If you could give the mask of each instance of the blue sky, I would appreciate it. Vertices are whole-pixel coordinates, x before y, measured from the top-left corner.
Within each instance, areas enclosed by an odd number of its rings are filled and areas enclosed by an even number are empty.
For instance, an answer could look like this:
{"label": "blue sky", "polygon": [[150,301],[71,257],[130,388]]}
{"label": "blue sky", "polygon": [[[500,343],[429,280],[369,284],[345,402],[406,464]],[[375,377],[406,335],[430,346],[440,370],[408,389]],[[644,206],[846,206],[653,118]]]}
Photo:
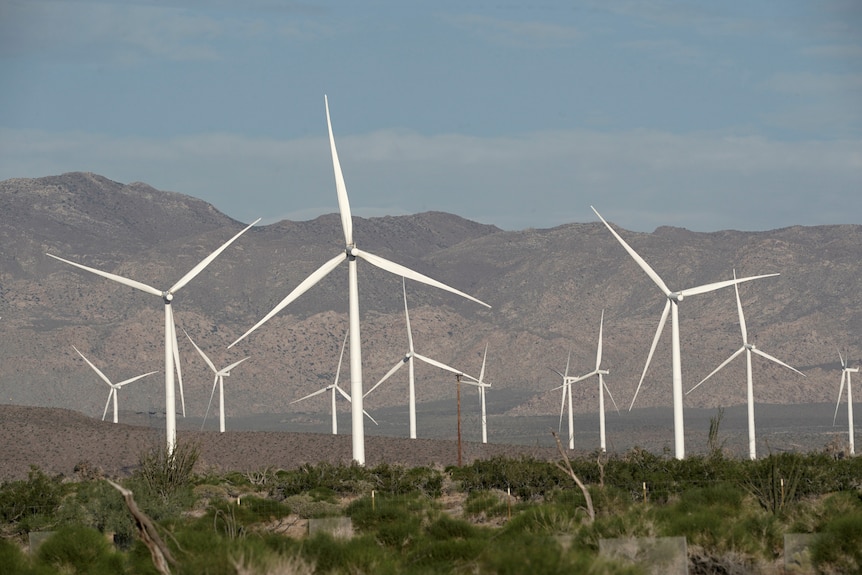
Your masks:
{"label": "blue sky", "polygon": [[546,228],[570,222],[597,221],[588,206],[627,229],[650,231],[663,224],[703,231],[726,229],[761,230],[797,225],[862,222],[862,3],[855,0],[676,1],[672,0],[504,2],[445,1],[284,2],[273,0],[84,1],[0,0],[0,179],[90,171],[124,183],[137,181],[204,199],[238,220],[304,220],[337,210],[322,99],[328,94],[334,130],[355,216],[397,215],[437,209],[507,229]]}

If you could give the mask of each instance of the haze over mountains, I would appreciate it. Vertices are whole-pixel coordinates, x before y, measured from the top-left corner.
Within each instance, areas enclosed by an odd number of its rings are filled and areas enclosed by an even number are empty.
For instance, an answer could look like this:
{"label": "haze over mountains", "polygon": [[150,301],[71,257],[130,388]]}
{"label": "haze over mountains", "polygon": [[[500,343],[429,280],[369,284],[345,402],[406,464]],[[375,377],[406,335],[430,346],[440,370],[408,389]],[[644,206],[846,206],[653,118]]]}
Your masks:
{"label": "haze over mountains", "polygon": [[[58,176],[0,181],[0,397],[5,404],[66,407],[99,418],[109,390],[71,348],[73,344],[115,381],[153,370],[161,372],[121,390],[120,411],[154,411],[164,407],[163,311],[153,297],[75,269],[46,256],[45,252],[166,289],[243,226],[201,200],[137,183],[124,185],[94,174],[71,173]],[[547,368],[563,369],[570,348],[572,376],[593,369],[600,312],[605,309],[603,365],[611,371],[605,379],[621,409],[629,407],[665,301],[662,295],[599,221],[511,232],[436,211],[407,216],[353,219],[358,246],[431,276],[493,305],[491,311],[459,297],[407,281],[407,293],[416,351],[478,376],[485,344],[490,345],[486,377],[494,386],[488,393],[509,393],[503,411],[512,415],[559,414],[559,378]],[[251,355],[225,382],[227,417],[300,411],[289,402],[332,382],[347,323],[347,267],[339,268],[232,350],[225,348],[261,318],[311,272],[344,248],[339,218],[335,213],[305,222],[286,221],[250,229],[174,299],[188,415],[203,416],[213,376],[182,333],[184,328],[219,367]],[[858,366],[862,350],[862,225],[792,227],[760,232],[697,233],[664,226],[648,234],[617,230],[674,290],[741,276],[775,273],[782,275],[741,285],[740,291],[750,337],[758,347],[805,372],[807,379],[756,357],[754,363],[755,401],[774,404],[835,402],[839,378],[838,347]],[[684,299],[680,306],[684,390],[692,387],[741,345],[734,292],[730,289]],[[407,350],[400,279],[360,263],[359,278],[365,388],[372,386]],[[685,399],[686,406],[707,408],[745,403],[745,364],[741,357]],[[635,407],[671,406],[670,333],[667,325]],[[416,365],[417,401],[421,404],[455,396],[454,378],[428,366]],[[366,398],[367,410],[406,404],[406,369]],[[598,402],[594,381],[573,388],[576,412],[595,412]],[[329,412],[323,395],[300,406],[302,411]],[[614,208],[586,195],[571,200],[593,205],[607,217]]]}

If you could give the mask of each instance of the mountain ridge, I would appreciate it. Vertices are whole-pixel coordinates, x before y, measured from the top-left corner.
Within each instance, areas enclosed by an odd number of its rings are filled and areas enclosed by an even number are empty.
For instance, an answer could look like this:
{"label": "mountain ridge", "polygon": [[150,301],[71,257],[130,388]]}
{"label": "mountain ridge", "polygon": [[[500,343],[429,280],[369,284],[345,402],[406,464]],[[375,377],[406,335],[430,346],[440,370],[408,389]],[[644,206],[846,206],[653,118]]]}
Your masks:
{"label": "mountain ridge", "polygon": [[[70,408],[95,416],[103,410],[105,388],[72,349],[73,343],[110,377],[119,379],[163,367],[163,315],[154,299],[48,258],[47,253],[166,288],[243,226],[205,202],[176,192],[162,192],[143,183],[121,184],[95,174],[71,173],[58,176],[0,181],[4,217],[0,222],[0,393],[5,403]],[[562,369],[572,348],[572,373],[593,369],[600,311],[605,310],[604,361],[611,373],[606,379],[622,409],[631,400],[664,303],[662,295],[600,222],[570,223],[552,228],[509,231],[434,211],[404,216],[353,219],[358,246],[430,276],[491,304],[491,311],[447,293],[407,281],[408,303],[416,350],[477,376],[485,344],[489,343],[488,378],[496,388],[530,391],[530,398],[505,409],[512,415],[554,414],[559,411],[558,378],[548,368]],[[225,347],[255,323],[312,271],[344,248],[339,216],[329,214],[304,222],[283,221],[251,229],[178,295],[175,306],[188,410],[201,416],[211,387],[211,375],[182,335],[183,327],[217,364],[252,355],[224,384],[228,415],[297,411],[289,402],[332,381],[347,322],[346,268],[339,268],[231,351]],[[839,376],[837,347],[859,359],[862,328],[862,296],[858,287],[862,246],[862,226],[844,224],[750,232],[727,230],[704,233],[663,225],[650,234],[616,229],[674,290],[741,275],[782,274],[739,286],[750,335],[763,350],[794,366],[811,366],[807,379],[759,360],[754,367],[755,401],[774,403],[834,403]],[[680,308],[684,386],[688,390],[741,345],[733,290],[727,289],[686,299]],[[407,350],[400,279],[367,265],[359,265],[365,389],[374,384]],[[739,359],[685,399],[686,406],[711,407],[744,403],[744,367]],[[669,335],[663,334],[636,406],[670,406]],[[154,376],[123,391],[120,408],[142,411],[163,408],[163,387]],[[444,373],[417,367],[417,395],[420,403],[454,395],[454,382]],[[402,404],[406,397],[406,374],[365,399],[372,408]],[[576,412],[595,411],[598,396],[592,386],[575,387]],[[328,401],[306,401],[303,410],[327,413]]]}

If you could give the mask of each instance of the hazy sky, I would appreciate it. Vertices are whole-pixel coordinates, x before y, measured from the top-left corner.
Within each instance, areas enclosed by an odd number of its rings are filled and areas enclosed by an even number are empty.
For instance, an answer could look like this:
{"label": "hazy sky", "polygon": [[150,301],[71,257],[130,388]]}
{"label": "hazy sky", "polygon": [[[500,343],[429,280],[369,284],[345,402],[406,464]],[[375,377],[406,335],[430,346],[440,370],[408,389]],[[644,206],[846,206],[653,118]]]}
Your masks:
{"label": "hazy sky", "polygon": [[627,229],[649,231],[662,224],[704,231],[723,229],[764,230],[786,226],[862,222],[862,2],[855,0],[674,1],[670,0],[431,1],[290,2],[274,0],[178,0],[82,1],[0,0],[0,179],[90,171],[124,183],[137,181],[204,199],[238,220],[308,219],[337,210],[324,113],[324,93],[329,96],[333,126],[354,215],[369,216],[439,210],[509,229],[546,228],[569,222],[597,221],[589,206]]}

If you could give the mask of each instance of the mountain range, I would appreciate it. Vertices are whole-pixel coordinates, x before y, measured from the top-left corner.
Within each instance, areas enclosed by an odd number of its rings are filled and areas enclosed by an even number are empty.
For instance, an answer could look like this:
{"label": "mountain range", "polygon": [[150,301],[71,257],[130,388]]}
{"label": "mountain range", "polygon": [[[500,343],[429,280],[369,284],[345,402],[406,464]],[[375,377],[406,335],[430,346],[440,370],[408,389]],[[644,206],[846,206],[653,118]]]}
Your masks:
{"label": "mountain range", "polygon": [[[0,401],[8,404],[69,408],[99,418],[109,391],[73,349],[73,344],[115,382],[152,370],[161,371],[120,391],[120,410],[152,412],[164,407],[163,314],[159,300],[48,258],[47,253],[159,287],[167,287],[244,226],[203,201],[140,183],[122,184],[92,173],[67,173],[59,176],[0,181]],[[505,401],[495,403],[501,415],[558,415],[560,407],[559,376],[571,351],[569,374],[587,373],[594,367],[600,315],[604,309],[603,366],[611,372],[604,378],[621,410],[627,409],[639,380],[665,298],[599,221],[509,232],[439,211],[418,214],[353,220],[359,247],[405,265],[491,304],[490,310],[455,295],[407,281],[407,296],[416,351],[477,376],[488,344],[486,379]],[[286,221],[253,227],[183,289],[174,300],[188,415],[203,416],[212,386],[212,374],[183,334],[184,329],[219,367],[250,356],[225,382],[227,417],[302,411],[328,413],[326,395],[297,406],[289,403],[332,382],[347,324],[347,267],[340,267],[233,349],[226,347],[259,320],[311,272],[344,248],[339,216],[331,213],[310,221]],[[836,402],[840,375],[838,350],[856,366],[862,354],[862,225],[835,225],[748,232],[727,230],[703,234],[670,226],[643,234],[615,228],[674,290],[742,276],[781,273],[739,286],[749,334],[758,347],[806,373],[807,378],[755,357],[755,401],[773,404]],[[687,391],[742,345],[733,289],[689,297],[680,303],[683,379]],[[401,279],[367,265],[359,264],[364,386],[368,390],[407,350]],[[684,399],[686,407],[711,408],[745,403],[745,365],[741,357]],[[670,333],[663,334],[635,407],[670,407]],[[432,367],[416,365],[418,404],[455,397],[455,378]],[[406,369],[365,398],[368,410],[390,408],[407,402]],[[575,412],[596,412],[598,399],[594,379],[574,388]],[[600,199],[574,199],[613,212]],[[349,389],[346,367],[340,381]]]}

